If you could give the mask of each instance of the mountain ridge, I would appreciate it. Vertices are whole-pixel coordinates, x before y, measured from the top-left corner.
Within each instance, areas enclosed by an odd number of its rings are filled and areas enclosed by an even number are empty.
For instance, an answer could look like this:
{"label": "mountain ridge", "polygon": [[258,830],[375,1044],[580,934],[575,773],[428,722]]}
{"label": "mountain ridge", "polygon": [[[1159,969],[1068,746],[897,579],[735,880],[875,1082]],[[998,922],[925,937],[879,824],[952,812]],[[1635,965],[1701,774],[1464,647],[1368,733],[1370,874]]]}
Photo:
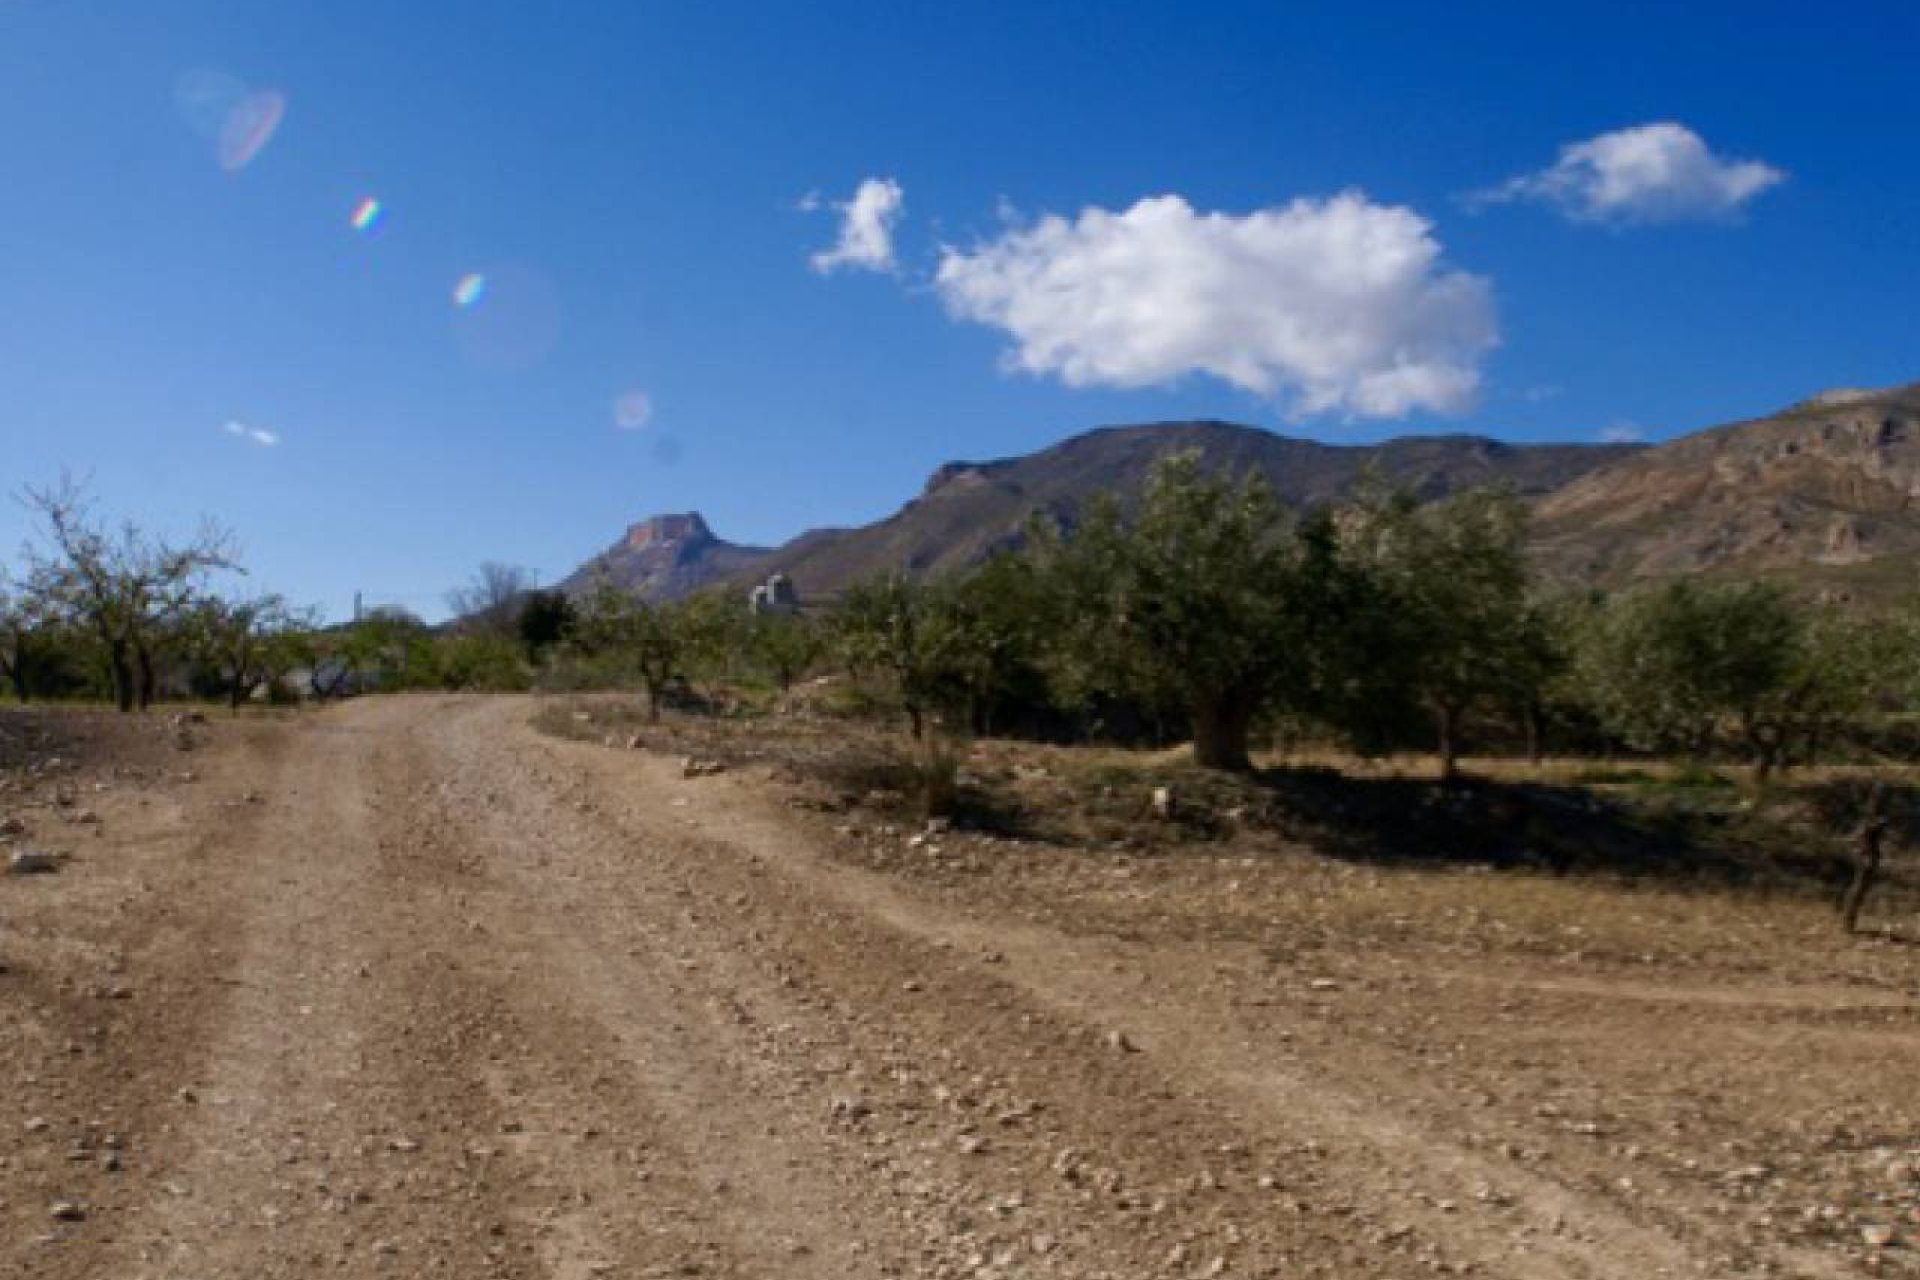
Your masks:
{"label": "mountain ridge", "polygon": [[834,594],[862,576],[889,569],[934,574],[963,566],[1017,541],[1027,520],[1037,512],[1069,519],[1094,492],[1135,490],[1158,459],[1176,451],[1196,450],[1210,470],[1263,473],[1285,503],[1299,508],[1335,499],[1371,470],[1428,498],[1479,485],[1504,483],[1531,497],[1642,446],[1613,444],[1514,444],[1478,435],[1419,435],[1370,445],[1321,443],[1215,419],[1098,426],[1031,453],[984,460],[953,460],[935,467],[918,493],[889,516],[862,526],[808,530],[776,548],[748,547],[718,539],[698,512],[652,517],[630,526],[625,535],[563,580],[562,588],[580,595],[603,579],[648,598],[671,599],[723,582],[740,585],[779,571],[793,579],[804,598]]}
{"label": "mountain ridge", "polygon": [[1716,426],[1671,440],[1568,483],[1536,504],[1533,537],[1537,559],[1549,574],[1603,586],[1696,573],[1795,577],[1811,582],[1885,592],[1920,565],[1920,382],[1871,391],[1849,389],[1820,393],[1774,414]]}
{"label": "mountain ridge", "polygon": [[1478,434],[1417,434],[1371,444],[1327,444],[1215,419],[1108,425],[1085,430],[1029,454],[941,463],[900,509],[867,525],[809,530],[776,547],[751,547],[719,540],[696,511],[640,521],[562,584],[577,594],[604,577],[647,598],[672,599],[720,583],[743,586],[777,572],[791,577],[804,598],[832,597],[858,578],[889,569],[932,575],[963,567],[1016,542],[1035,513],[1070,520],[1094,492],[1135,492],[1159,457],[1193,449],[1211,471],[1262,474],[1288,506],[1303,508],[1337,500],[1370,473],[1428,500],[1487,484],[1508,486],[1534,506],[1532,554],[1545,577],[1603,587],[1685,574],[1740,573],[1777,576],[1881,594],[1903,585],[1920,565],[1920,382],[1876,390],[1835,387],[1772,414],[1714,426],[1656,444],[1509,442]]}

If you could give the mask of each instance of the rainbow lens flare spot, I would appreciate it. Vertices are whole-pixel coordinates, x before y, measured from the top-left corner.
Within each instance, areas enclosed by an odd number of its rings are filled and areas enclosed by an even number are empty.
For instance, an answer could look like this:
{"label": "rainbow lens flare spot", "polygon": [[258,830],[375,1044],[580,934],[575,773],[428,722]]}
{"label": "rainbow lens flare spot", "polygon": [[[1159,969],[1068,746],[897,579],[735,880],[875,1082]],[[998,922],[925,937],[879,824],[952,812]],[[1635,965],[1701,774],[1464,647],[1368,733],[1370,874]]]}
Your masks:
{"label": "rainbow lens flare spot", "polygon": [[355,232],[368,233],[375,229],[384,217],[384,208],[377,198],[369,196],[359,201],[350,217],[350,225]]}
{"label": "rainbow lens flare spot", "polygon": [[468,273],[460,278],[452,292],[452,299],[456,306],[464,308],[472,307],[484,296],[486,289],[486,277],[479,273]]}

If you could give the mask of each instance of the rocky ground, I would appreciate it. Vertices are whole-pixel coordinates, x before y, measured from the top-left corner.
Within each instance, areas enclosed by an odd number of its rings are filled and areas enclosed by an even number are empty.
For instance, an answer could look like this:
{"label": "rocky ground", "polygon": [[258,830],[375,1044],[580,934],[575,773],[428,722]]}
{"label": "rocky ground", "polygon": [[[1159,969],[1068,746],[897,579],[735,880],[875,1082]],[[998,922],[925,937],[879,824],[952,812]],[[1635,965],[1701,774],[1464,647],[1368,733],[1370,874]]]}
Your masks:
{"label": "rocky ground", "polygon": [[1272,830],[1161,845],[920,827],[776,759],[688,771],[678,751],[629,749],[587,703],[549,710],[583,740],[538,733],[528,699],[387,698],[279,720],[0,716],[0,815],[14,844],[55,854],[55,871],[0,876],[0,1264],[32,1277],[494,1276],[959,1277],[1894,1275],[1920,1273],[1918,951],[1889,938],[1842,939],[1825,904],[1801,895],[1338,857]]}

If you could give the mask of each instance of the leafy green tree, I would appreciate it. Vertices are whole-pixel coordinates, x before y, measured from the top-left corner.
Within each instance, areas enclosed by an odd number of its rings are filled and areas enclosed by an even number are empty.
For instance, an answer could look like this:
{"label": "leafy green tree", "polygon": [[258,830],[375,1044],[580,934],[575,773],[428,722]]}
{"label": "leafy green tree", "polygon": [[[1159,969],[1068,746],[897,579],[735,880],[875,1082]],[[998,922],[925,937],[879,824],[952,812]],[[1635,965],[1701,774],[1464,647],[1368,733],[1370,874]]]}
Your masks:
{"label": "leafy green tree", "polygon": [[991,733],[1002,708],[1044,697],[1045,677],[1040,664],[1051,612],[1038,569],[1029,557],[1000,552],[964,574],[936,583],[930,593],[929,612],[938,689],[949,707],[975,735]]}
{"label": "leafy green tree", "polygon": [[60,663],[64,652],[82,647],[80,639],[61,623],[47,594],[29,588],[9,588],[0,583],[0,674],[20,702],[27,702],[47,683],[45,679]]}
{"label": "leafy green tree", "polygon": [[748,655],[749,634],[752,618],[740,593],[727,589],[709,589],[662,607],[674,628],[682,658],[682,673],[710,684],[735,677]]}
{"label": "leafy green tree", "polygon": [[402,609],[374,609],[353,624],[309,637],[311,651],[310,686],[315,697],[328,698],[375,690],[388,691],[435,687],[439,681],[432,632],[421,619]]}
{"label": "leafy green tree", "polygon": [[1608,602],[1590,627],[1578,661],[1583,684],[1591,691],[1605,723],[1630,745],[1649,750],[1676,749],[1703,756],[1729,733],[1749,756],[1761,783],[1799,746],[1864,711],[1878,692],[1891,690],[1899,645],[1896,634],[1880,622],[1827,607],[1816,614],[1775,585],[1764,583],[1696,583],[1684,580],[1627,593]]}
{"label": "leafy green tree", "polygon": [[1533,605],[1524,550],[1525,509],[1510,493],[1476,490],[1422,506],[1403,493],[1365,499],[1348,514],[1344,536],[1353,558],[1378,586],[1389,615],[1378,620],[1395,639],[1394,652],[1375,671],[1374,696],[1392,699],[1394,682],[1432,717],[1443,779],[1457,777],[1461,722],[1474,708],[1498,702],[1530,702],[1544,686],[1552,660],[1544,620]]}
{"label": "leafy green tree", "polygon": [[489,630],[445,635],[437,638],[432,648],[434,673],[439,687],[451,691],[512,692],[529,688],[530,676],[522,647],[514,637]]}
{"label": "leafy green tree", "polygon": [[889,681],[917,741],[924,738],[929,714],[949,703],[951,687],[941,664],[939,624],[934,618],[932,589],[900,572],[857,582],[845,592],[833,616],[834,643],[843,663],[856,674],[878,672]]}
{"label": "leafy green tree", "polygon": [[572,646],[609,679],[637,678],[645,692],[648,720],[658,720],[663,692],[680,673],[685,656],[685,630],[669,607],[648,603],[602,579],[580,609]]}
{"label": "leafy green tree", "polygon": [[1104,684],[1125,688],[1148,703],[1177,705],[1191,721],[1195,763],[1208,768],[1248,770],[1251,723],[1302,661],[1290,607],[1295,557],[1286,514],[1266,482],[1253,475],[1237,482],[1207,474],[1194,454],[1177,454],[1155,465],[1137,512],[1129,521],[1111,504],[1099,504],[1071,535],[1037,546],[1044,572],[1061,605],[1054,652],[1073,655],[1061,671],[1064,687],[1084,690]]}
{"label": "leafy green tree", "polygon": [[820,625],[808,616],[789,613],[767,613],[749,616],[746,627],[745,645],[752,662],[783,694],[824,656],[827,648],[826,638]]}
{"label": "leafy green tree", "polygon": [[529,591],[521,599],[515,627],[527,661],[537,664],[569,638],[575,624],[575,613],[569,597],[560,590]]}
{"label": "leafy green tree", "polygon": [[1835,607],[1813,610],[1795,606],[1795,622],[1780,680],[1750,693],[1735,706],[1735,718],[1754,765],[1756,782],[1764,786],[1775,769],[1789,764],[1797,747],[1811,753],[1822,739],[1861,719],[1878,700],[1897,695],[1895,672],[1900,658],[1900,636],[1884,619]]}

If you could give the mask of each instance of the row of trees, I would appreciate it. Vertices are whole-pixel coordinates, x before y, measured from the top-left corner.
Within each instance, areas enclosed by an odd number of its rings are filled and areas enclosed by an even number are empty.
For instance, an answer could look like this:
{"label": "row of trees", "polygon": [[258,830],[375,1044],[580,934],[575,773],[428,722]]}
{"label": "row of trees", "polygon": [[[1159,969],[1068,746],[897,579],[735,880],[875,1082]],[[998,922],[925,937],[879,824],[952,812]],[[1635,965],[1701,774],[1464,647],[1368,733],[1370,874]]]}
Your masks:
{"label": "row of trees", "polygon": [[845,662],[887,677],[916,732],[934,715],[981,730],[1036,712],[1092,732],[1190,734],[1198,764],[1245,769],[1255,734],[1337,734],[1365,753],[1427,745],[1453,776],[1469,727],[1498,734],[1539,756],[1550,732],[1570,748],[1693,754],[1743,752],[1762,775],[1912,701],[1917,684],[1913,616],[1806,603],[1769,583],[1679,581],[1612,594],[1546,591],[1531,575],[1525,553],[1526,508],[1511,495],[1480,491],[1429,504],[1378,488],[1343,506],[1294,519],[1257,478],[1236,482],[1205,473],[1193,457],[1162,464],[1133,510],[1101,502],[1071,534],[1036,525],[1023,548],[961,577],[925,584],[894,576],[855,588],[832,619]]}
{"label": "row of trees", "polygon": [[1527,569],[1524,505],[1505,493],[1474,492],[1430,504],[1375,486],[1340,507],[1294,516],[1258,478],[1223,478],[1185,455],[1165,460],[1132,503],[1096,501],[1070,529],[1036,521],[1020,548],[938,581],[891,574],[860,583],[818,615],[752,614],[732,591],[665,605],[643,602],[607,583],[580,597],[535,589],[525,572],[490,564],[450,598],[457,620],[438,630],[402,613],[381,612],[331,630],[278,597],[216,591],[241,572],[229,538],[215,527],[177,543],[99,521],[72,484],[26,493],[46,535],[0,595],[0,673],[18,697],[100,691],[128,710],[152,702],[163,670],[185,671],[194,690],[242,702],[298,673],[313,696],[408,688],[640,687],[652,712],[686,680],[760,681],[781,691],[818,669],[845,670],[900,711],[916,736],[945,731],[1164,741],[1190,736],[1200,765],[1240,770],[1260,738],[1339,735],[1364,752],[1430,746],[1451,775],[1469,736],[1494,734],[1539,753],[1552,735],[1563,749],[1745,754],[1763,775],[1913,700],[1915,627],[1906,613],[1871,615],[1804,603],[1769,584],[1679,582],[1610,595],[1545,591]]}
{"label": "row of trees", "polygon": [[1543,752],[1550,736],[1564,749],[1747,755],[1763,775],[1910,697],[1914,627],[1903,618],[1810,605],[1769,584],[1679,582],[1613,594],[1545,591],[1527,567],[1525,506],[1508,494],[1480,491],[1429,504],[1377,486],[1339,507],[1296,517],[1258,480],[1211,475],[1192,456],[1162,463],[1135,502],[1097,501],[1071,529],[1036,522],[1021,546],[965,573],[928,581],[894,573],[856,584],[828,610],[809,617],[750,615],[732,592],[667,605],[643,603],[606,583],[582,599],[503,588],[503,571],[484,569],[467,596],[467,629],[577,685],[638,685],[656,713],[665,692],[688,679],[759,679],[784,689],[810,670],[837,668],[882,691],[918,737],[942,730],[1161,741],[1190,736],[1200,765],[1241,770],[1259,738],[1338,735],[1363,752],[1430,747],[1451,776],[1470,734]]}
{"label": "row of trees", "polygon": [[219,592],[220,582],[244,574],[229,534],[209,524],[185,542],[159,538],[130,523],[111,525],[95,516],[80,486],[66,480],[56,486],[27,489],[22,497],[41,525],[43,542],[27,550],[18,573],[0,576],[0,672],[17,699],[102,692],[124,711],[147,707],[159,695],[164,674],[181,672],[198,693],[217,693],[238,705],[302,660],[313,618],[274,595],[248,596]]}
{"label": "row of trees", "polygon": [[1129,725],[1186,732],[1201,766],[1244,770],[1257,729],[1310,721],[1346,734],[1366,750],[1401,745],[1428,722],[1448,773],[1456,767],[1464,717],[1490,701],[1521,705],[1544,683],[1552,659],[1521,551],[1523,509],[1502,494],[1474,494],[1428,506],[1388,491],[1368,492],[1347,507],[1295,519],[1258,477],[1235,482],[1206,473],[1194,457],[1175,457],[1157,468],[1135,509],[1098,501],[1074,530],[1033,526],[1024,546],[963,577],[930,585],[892,577],[851,591],[835,622],[854,666],[888,671],[916,727],[931,710],[980,728],[1035,698],[1086,726],[1126,732]]}

